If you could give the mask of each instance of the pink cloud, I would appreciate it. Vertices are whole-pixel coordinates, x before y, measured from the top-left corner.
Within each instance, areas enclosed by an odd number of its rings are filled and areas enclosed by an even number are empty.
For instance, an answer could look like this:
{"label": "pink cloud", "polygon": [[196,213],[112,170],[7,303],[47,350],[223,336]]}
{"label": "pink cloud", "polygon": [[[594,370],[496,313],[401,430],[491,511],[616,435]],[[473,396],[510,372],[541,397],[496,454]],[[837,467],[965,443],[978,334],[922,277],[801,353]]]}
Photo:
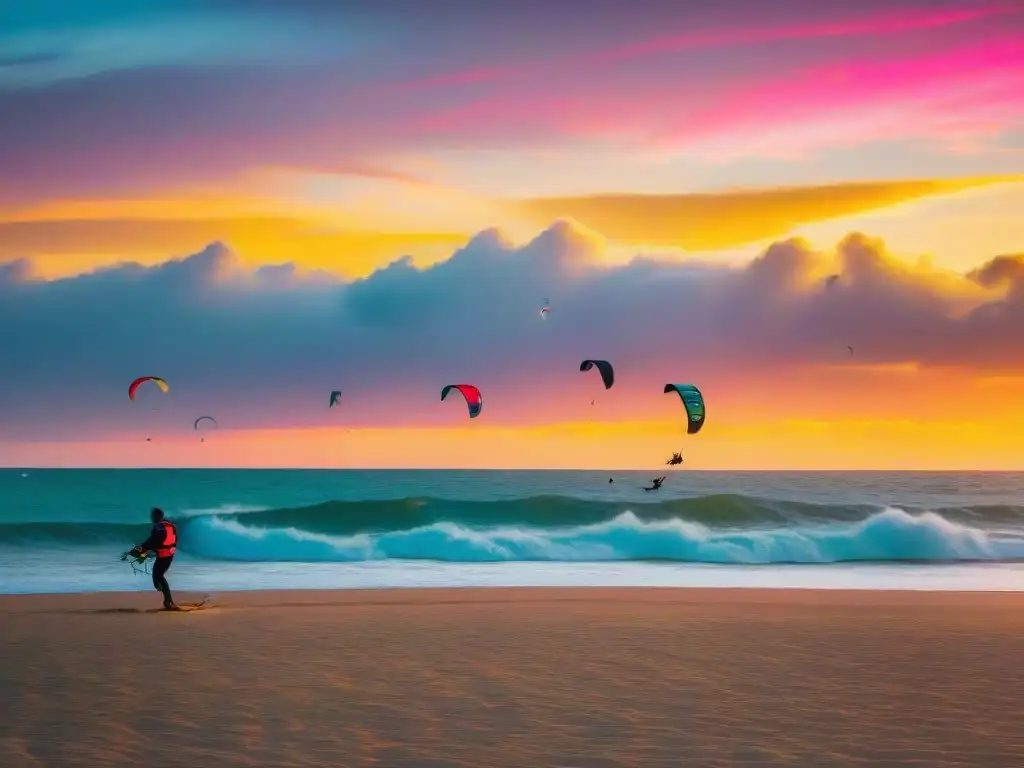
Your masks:
{"label": "pink cloud", "polygon": [[877,62],[854,60],[842,64],[808,69],[793,79],[768,79],[708,87],[699,83],[677,88],[652,81],[638,86],[606,81],[565,92],[548,90],[541,96],[526,87],[410,119],[405,127],[413,133],[431,133],[499,141],[565,137],[595,139],[612,138],[650,147],[674,149],[721,144],[729,153],[759,151],[767,144],[783,142],[806,150],[828,145],[917,136],[958,139],[968,135],[994,135],[1024,114],[1024,36],[1016,35],[940,54]]}
{"label": "pink cloud", "polygon": [[525,66],[479,67],[415,80],[398,85],[399,90],[410,90],[487,83],[533,76],[569,69],[624,62],[652,55],[767,43],[840,37],[873,36],[924,30],[972,22],[1000,15],[1021,13],[1020,6],[1005,3],[975,8],[926,13],[906,10],[866,18],[747,29],[714,30],[653,38],[583,56],[563,57]]}
{"label": "pink cloud", "polygon": [[804,24],[781,27],[744,29],[687,34],[653,39],[599,53],[589,58],[586,63],[603,63],[623,61],[649,55],[690,50],[762,43],[838,37],[867,36],[922,30],[974,21],[995,15],[1020,12],[1020,8],[1003,4],[971,9],[965,9],[928,14],[903,12],[862,19]]}
{"label": "pink cloud", "polygon": [[[1024,36],[1014,36],[944,54],[886,62],[855,62],[808,71],[801,78],[758,84],[730,94],[709,109],[686,116],[684,123],[655,142],[676,146],[735,137],[736,133],[760,133],[783,126],[842,120],[849,116],[858,122],[860,141],[935,132],[949,132],[969,125],[976,115],[1012,117],[1024,111]],[[868,116],[881,131],[879,135],[863,135],[864,117]]]}

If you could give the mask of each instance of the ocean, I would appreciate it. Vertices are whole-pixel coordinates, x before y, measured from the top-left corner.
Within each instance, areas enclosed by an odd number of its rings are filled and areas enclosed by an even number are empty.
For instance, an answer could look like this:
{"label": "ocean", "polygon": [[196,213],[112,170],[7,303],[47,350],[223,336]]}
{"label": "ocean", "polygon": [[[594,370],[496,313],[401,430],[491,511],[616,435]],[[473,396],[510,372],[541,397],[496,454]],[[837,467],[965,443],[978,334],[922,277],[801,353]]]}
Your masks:
{"label": "ocean", "polygon": [[644,493],[650,473],[544,471],[97,470],[0,469],[0,594],[152,589],[151,581],[120,560],[121,553],[147,536],[149,508],[160,505],[179,526],[180,548],[169,577],[175,590],[211,592],[254,589],[360,588],[488,586],[609,586],[1024,590],[1024,473],[796,472],[672,472],[660,492]]}

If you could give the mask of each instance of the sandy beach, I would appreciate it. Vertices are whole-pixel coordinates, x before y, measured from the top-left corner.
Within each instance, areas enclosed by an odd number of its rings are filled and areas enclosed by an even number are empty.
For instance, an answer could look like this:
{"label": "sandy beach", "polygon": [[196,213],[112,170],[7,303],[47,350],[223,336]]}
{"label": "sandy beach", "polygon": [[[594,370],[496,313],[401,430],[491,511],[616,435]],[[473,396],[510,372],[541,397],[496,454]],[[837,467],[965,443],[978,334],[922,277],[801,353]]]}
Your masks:
{"label": "sandy beach", "polygon": [[182,615],[151,612],[159,597],[148,593],[0,597],[3,630],[0,648],[0,762],[5,768],[147,764],[169,766],[457,766],[471,768],[820,765],[1021,766],[1024,756],[1024,595],[955,593],[609,589],[493,589],[219,594],[214,608]]}

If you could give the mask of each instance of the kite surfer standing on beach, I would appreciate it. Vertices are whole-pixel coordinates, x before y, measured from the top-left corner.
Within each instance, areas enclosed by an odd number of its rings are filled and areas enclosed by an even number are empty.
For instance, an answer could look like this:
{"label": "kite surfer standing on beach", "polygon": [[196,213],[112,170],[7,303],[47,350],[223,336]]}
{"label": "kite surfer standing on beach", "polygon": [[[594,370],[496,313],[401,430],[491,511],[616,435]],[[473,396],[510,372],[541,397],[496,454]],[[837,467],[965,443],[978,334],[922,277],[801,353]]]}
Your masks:
{"label": "kite surfer standing on beach", "polygon": [[162,593],[164,610],[179,610],[174,602],[166,574],[172,563],[177,543],[177,533],[175,525],[166,519],[163,510],[154,507],[151,511],[152,530],[146,541],[130,550],[127,554],[138,559],[144,559],[150,552],[154,552],[156,557],[152,572],[153,586]]}

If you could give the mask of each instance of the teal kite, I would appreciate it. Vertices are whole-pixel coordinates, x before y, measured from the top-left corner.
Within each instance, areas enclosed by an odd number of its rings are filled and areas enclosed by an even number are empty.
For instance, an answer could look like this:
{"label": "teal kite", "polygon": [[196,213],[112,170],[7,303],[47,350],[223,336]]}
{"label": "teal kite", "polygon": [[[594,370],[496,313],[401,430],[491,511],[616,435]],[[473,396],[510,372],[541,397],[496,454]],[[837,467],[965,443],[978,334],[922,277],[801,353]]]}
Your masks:
{"label": "teal kite", "polygon": [[687,430],[688,434],[696,434],[702,429],[706,416],[706,411],[704,399],[699,389],[691,384],[677,384],[669,383],[664,386],[664,393],[676,392],[680,397],[688,415],[688,425]]}

